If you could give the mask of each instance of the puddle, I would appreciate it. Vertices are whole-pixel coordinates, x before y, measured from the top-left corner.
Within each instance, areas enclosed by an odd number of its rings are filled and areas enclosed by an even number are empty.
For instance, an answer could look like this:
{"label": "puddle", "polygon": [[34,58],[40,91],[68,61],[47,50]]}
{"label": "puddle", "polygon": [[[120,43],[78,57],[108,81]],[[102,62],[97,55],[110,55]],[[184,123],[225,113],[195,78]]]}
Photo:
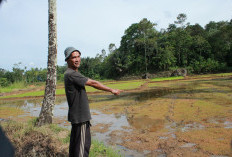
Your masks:
{"label": "puddle", "polygon": [[224,122],[225,128],[230,129],[232,128],[232,122],[228,121],[226,121]]}
{"label": "puddle", "polygon": [[[132,130],[127,127],[131,125],[128,123],[126,115],[114,114],[105,114],[97,110],[92,109],[91,112],[92,119],[91,122],[93,126],[100,125],[98,124],[102,125],[102,129],[106,129],[108,130],[106,131],[100,132],[94,131],[92,134],[93,139],[96,139],[103,142],[103,143],[107,144],[111,141],[110,133],[115,130],[120,131],[130,131]],[[5,106],[9,106],[22,109],[25,112],[15,116],[18,117],[22,117],[26,118],[31,117],[38,117],[41,109],[41,102],[36,102],[32,100],[25,100],[23,101],[21,100],[11,105],[9,104],[10,105],[1,104],[1,107]],[[61,126],[66,128],[71,129],[71,126],[69,122],[67,122],[68,105],[65,98],[64,97],[64,101],[59,103],[54,106],[53,115],[54,113],[54,121],[60,125]],[[142,157],[142,154],[132,150],[127,149],[123,149],[123,153],[127,155],[129,154],[133,156],[133,157],[137,157],[133,154],[140,154]],[[121,143],[120,139],[117,140],[119,141],[113,141],[116,142]],[[0,119],[2,121],[7,121],[4,119]],[[104,128],[104,126],[108,127]]]}
{"label": "puddle", "polygon": [[130,157],[143,157],[147,154],[150,152],[145,152],[147,151],[140,153],[142,152],[135,151],[137,150],[132,150],[128,149],[125,147],[121,145],[117,145],[117,149],[118,147],[122,152],[123,155],[121,156]]}
{"label": "puddle", "polygon": [[197,130],[202,129],[206,128],[205,127],[204,125],[199,124],[195,122],[194,123],[188,124],[187,124],[183,127],[181,129],[182,132],[184,132],[194,129],[199,129]]}
{"label": "puddle", "polygon": [[168,139],[168,137],[162,136],[160,136],[159,139],[163,139],[164,140]]}
{"label": "puddle", "polygon": [[136,96],[135,100],[140,101],[146,101],[152,99],[157,98],[170,94],[175,93],[179,91],[179,89],[171,89],[165,88],[161,90],[159,89],[155,89],[147,90],[143,92],[133,94],[135,95],[133,96]]}
{"label": "puddle", "polygon": [[[102,142],[106,143],[110,141],[110,133],[115,130],[120,131],[131,131],[131,129],[126,129],[124,128],[129,126],[129,124],[125,115],[104,114],[99,111],[95,110],[91,110],[91,113],[95,113],[96,114],[92,114],[92,118],[91,122],[93,126],[100,124],[108,125],[107,130],[107,131],[103,133],[99,133],[95,132],[94,134],[95,134],[94,138],[98,139],[100,141],[104,141]],[[119,142],[118,140],[117,142]]]}
{"label": "puddle", "polygon": [[193,147],[197,144],[191,143],[187,143],[179,147],[184,148],[188,148]]}
{"label": "puddle", "polygon": [[161,119],[152,119],[147,116],[143,116],[141,117],[130,117],[127,119],[129,124],[136,129],[140,129],[144,130],[145,129],[150,131],[151,132],[155,132],[163,128],[164,128],[165,121]]}

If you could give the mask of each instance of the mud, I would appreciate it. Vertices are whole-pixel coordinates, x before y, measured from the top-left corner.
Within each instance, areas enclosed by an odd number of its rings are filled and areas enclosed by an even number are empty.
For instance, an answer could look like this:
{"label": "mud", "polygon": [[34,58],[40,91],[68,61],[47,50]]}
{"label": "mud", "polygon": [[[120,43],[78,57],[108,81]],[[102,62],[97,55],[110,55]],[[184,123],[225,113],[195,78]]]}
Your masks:
{"label": "mud", "polygon": [[[232,90],[230,86],[232,82],[231,78],[222,78],[224,79],[185,81],[178,81],[178,86],[173,82],[169,83],[170,88],[159,88],[155,87],[147,88],[142,91],[135,91],[121,96],[120,100],[107,98],[101,102],[91,104],[104,113],[108,114],[110,111],[116,114],[126,114],[129,125],[133,131],[114,130],[110,134],[112,141],[110,142],[131,150],[137,150],[147,156],[159,156],[157,155],[172,156],[231,156],[231,148],[230,143],[232,139],[231,133],[232,101]],[[211,128],[219,128],[222,130],[212,132]],[[99,105],[104,102],[109,105],[106,106]],[[120,109],[124,107],[124,111]],[[119,142],[115,142],[116,138]],[[121,141],[117,139],[120,137]]]}
{"label": "mud", "polygon": [[[112,145],[116,145],[127,156],[206,156],[231,156],[232,126],[232,79],[228,77],[207,77],[202,79],[197,78],[174,81],[162,81],[158,82],[150,81],[146,81],[139,88],[125,91],[122,95],[116,97],[104,92],[99,93],[95,92],[90,94],[89,98],[92,117],[92,127],[93,137]],[[19,108],[28,113],[27,116],[36,116],[40,110],[40,103],[31,99],[27,100],[18,100],[17,102],[4,100],[0,102],[0,107],[9,107],[9,103],[13,105],[22,104]],[[67,105],[63,97],[57,97],[57,105],[54,111],[54,122],[66,127],[70,126],[66,119],[67,109]],[[31,104],[26,111],[28,104]]]}

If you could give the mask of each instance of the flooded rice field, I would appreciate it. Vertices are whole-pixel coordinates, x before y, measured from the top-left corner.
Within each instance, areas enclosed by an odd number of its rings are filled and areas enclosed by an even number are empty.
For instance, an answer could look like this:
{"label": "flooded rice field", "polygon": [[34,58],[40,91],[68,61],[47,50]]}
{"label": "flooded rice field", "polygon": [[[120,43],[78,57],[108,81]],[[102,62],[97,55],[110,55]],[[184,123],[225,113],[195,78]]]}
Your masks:
{"label": "flooded rice field", "polygon": [[[107,93],[93,93],[89,95],[89,99],[92,117],[92,135],[94,139],[97,139],[118,149],[126,156],[158,156],[162,157],[169,156],[206,156],[213,157],[232,156],[231,144],[232,140],[232,78],[203,79],[167,81],[159,82],[154,82],[147,80],[140,88],[126,91],[119,96],[114,96]],[[42,98],[26,98],[18,100],[0,100],[0,119],[10,119],[18,121],[26,121],[32,117],[38,117],[41,108]],[[62,126],[70,129],[70,125],[67,119],[67,114],[68,106],[64,96],[58,96],[56,102],[54,109],[54,122]]]}

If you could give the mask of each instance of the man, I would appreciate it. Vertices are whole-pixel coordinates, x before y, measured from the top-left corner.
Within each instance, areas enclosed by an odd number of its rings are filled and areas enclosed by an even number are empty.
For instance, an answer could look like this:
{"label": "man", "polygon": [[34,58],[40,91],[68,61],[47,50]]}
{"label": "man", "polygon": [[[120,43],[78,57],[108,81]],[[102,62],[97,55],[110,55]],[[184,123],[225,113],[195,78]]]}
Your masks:
{"label": "man", "polygon": [[121,90],[116,89],[112,89],[104,85],[97,81],[87,78],[79,73],[78,69],[80,65],[81,61],[81,52],[73,47],[67,47],[64,52],[65,56],[65,60],[68,64],[68,68],[65,73],[64,78],[66,95],[69,107],[68,114],[68,119],[72,124],[71,135],[70,140],[69,153],[70,157],[84,157],[88,156],[90,147],[91,146],[90,123],[91,116],[89,106],[88,100],[85,88],[85,85],[91,86],[97,89],[106,91],[110,92],[115,95],[119,95]]}

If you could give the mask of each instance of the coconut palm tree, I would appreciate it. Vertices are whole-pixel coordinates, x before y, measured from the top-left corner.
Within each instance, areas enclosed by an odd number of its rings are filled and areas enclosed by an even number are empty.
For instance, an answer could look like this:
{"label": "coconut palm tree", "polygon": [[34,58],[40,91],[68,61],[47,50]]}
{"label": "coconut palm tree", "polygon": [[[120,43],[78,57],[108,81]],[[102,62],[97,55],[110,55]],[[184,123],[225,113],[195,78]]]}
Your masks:
{"label": "coconut palm tree", "polygon": [[49,19],[48,23],[49,27],[48,26],[49,30],[48,39],[49,37],[48,44],[48,57],[47,68],[48,72],[47,73],[47,77],[46,84],[45,93],[40,114],[38,119],[37,120],[36,125],[39,126],[46,124],[52,123],[53,111],[54,106],[55,102],[56,84],[56,75],[57,55],[57,36],[56,17],[56,0],[48,0],[49,12],[48,10],[49,15],[48,19]]}

